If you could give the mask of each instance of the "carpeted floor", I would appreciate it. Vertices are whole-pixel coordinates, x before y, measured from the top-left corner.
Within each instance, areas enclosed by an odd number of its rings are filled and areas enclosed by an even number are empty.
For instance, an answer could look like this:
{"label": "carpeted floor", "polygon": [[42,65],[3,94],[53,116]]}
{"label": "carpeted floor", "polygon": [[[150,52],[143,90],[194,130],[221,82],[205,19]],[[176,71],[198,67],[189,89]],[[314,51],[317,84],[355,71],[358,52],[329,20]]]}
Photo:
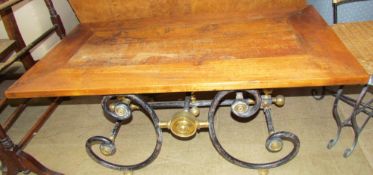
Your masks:
{"label": "carpeted floor", "polygon": [[[299,137],[301,144],[298,156],[290,162],[280,167],[270,170],[270,175],[373,175],[373,122],[369,123],[361,135],[359,144],[350,158],[343,158],[344,149],[351,146],[353,135],[351,128],[344,129],[339,143],[331,150],[326,149],[327,142],[336,135],[336,125],[331,113],[333,97],[329,95],[322,101],[316,101],[310,95],[310,89],[280,89],[273,93],[287,96],[285,106],[281,108],[273,107],[273,118],[276,131],[284,130],[293,132]],[[92,174],[118,175],[123,173],[105,168],[93,161],[87,154],[85,150],[85,143],[88,138],[95,135],[109,136],[113,123],[104,117],[99,103],[100,97],[81,97],[68,99],[62,103],[27,147],[25,151],[29,153],[52,169],[69,175]],[[167,132],[163,132],[164,140],[161,152],[157,159],[150,165],[133,173],[145,175],[166,175],[213,174],[256,175],[259,171],[241,168],[230,163],[220,156],[214,148],[206,131],[202,131],[190,140],[179,140]],[[279,153],[268,153],[264,146],[267,135],[265,120],[262,111],[253,121],[240,123],[230,116],[230,108],[223,107],[217,112],[217,134],[224,147],[233,155],[247,161],[255,162],[272,161],[282,156],[291,149],[291,144],[286,143],[283,151]],[[142,161],[150,155],[155,145],[155,135],[149,118],[140,112],[135,112],[132,121],[121,128],[117,141],[117,154],[107,159],[121,163],[136,163]],[[46,108],[46,99],[33,100],[8,133],[15,142],[19,141],[36,119]],[[157,110],[158,117],[163,121],[170,119],[177,109],[171,110]],[[0,115],[0,121],[4,121],[14,108],[17,102],[12,101],[13,105],[6,108]],[[351,108],[343,104],[340,109],[344,116],[348,116]],[[2,93],[13,81],[1,81],[0,88]],[[356,97],[359,87],[348,87],[350,94]],[[199,119],[207,119],[207,108],[203,108]],[[371,91],[367,98],[373,98]]]}

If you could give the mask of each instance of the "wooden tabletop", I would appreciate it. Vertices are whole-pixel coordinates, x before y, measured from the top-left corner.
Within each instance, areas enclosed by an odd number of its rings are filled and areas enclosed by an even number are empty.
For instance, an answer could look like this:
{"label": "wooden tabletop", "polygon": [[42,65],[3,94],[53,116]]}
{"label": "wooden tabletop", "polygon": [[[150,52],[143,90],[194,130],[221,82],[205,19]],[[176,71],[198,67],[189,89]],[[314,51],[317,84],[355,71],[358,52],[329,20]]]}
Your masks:
{"label": "wooden tabletop", "polygon": [[155,93],[223,90],[279,88],[358,84],[367,84],[369,76],[367,73],[342,43],[330,27],[326,24],[313,7],[308,7],[300,11],[253,14],[195,15],[167,18],[152,18],[85,24],[80,25],[57,46],[30,70],[6,91],[6,97],[11,98],[20,98],[62,96]]}

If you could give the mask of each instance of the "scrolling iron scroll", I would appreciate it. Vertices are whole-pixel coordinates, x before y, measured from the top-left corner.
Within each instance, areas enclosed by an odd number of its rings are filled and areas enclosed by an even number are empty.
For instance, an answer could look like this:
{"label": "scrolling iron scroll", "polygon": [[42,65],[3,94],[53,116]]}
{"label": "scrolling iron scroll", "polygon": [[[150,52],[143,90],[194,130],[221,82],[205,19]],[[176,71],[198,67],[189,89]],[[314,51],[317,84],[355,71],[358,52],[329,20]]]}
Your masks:
{"label": "scrolling iron scroll", "polygon": [[[210,138],[213,144],[213,145],[220,155],[224,157],[228,161],[234,164],[245,168],[256,169],[268,169],[277,167],[282,165],[288,162],[294,158],[297,154],[300,146],[300,142],[297,136],[289,132],[282,131],[273,133],[268,137],[266,142],[273,140],[279,139],[289,141],[293,144],[293,148],[291,152],[287,155],[281,159],[276,161],[265,163],[252,163],[240,160],[233,156],[228,153],[223,147],[220,143],[217,137],[215,129],[215,115],[218,108],[223,98],[229,94],[235,91],[222,91],[217,94],[214,99],[211,105],[210,109],[208,113],[209,131]],[[259,93],[257,92],[251,92],[254,93]]]}
{"label": "scrolling iron scroll", "polygon": [[[161,128],[159,126],[159,120],[156,114],[152,108],[140,98],[134,95],[126,95],[124,97],[132,102],[136,103],[146,114],[150,116],[157,136],[156,145],[153,152],[147,159],[142,162],[136,164],[128,165],[123,165],[112,163],[103,159],[94,152],[92,148],[93,146],[98,144],[100,145],[104,145],[108,146],[115,147],[114,138],[109,138],[101,136],[94,136],[88,139],[86,143],[86,150],[89,155],[93,160],[102,165],[108,168],[124,171],[131,171],[135,170],[140,169],[148,165],[157,158],[160,152],[163,140]],[[112,117],[118,121],[121,121],[121,119],[126,119],[122,116],[118,115],[114,112],[110,111],[108,101],[114,98],[111,96],[107,96],[102,99],[102,104],[104,112],[111,117]],[[119,128],[117,124],[113,131],[118,132]],[[114,137],[116,136],[114,132]]]}

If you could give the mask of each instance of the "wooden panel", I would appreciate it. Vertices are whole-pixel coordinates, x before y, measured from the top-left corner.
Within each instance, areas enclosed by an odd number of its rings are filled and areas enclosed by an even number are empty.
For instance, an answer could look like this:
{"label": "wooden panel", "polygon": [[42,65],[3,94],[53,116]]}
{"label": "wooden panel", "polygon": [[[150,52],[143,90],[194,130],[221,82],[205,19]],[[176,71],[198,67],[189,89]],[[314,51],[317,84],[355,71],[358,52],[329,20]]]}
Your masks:
{"label": "wooden panel", "polygon": [[136,0],[69,0],[78,17],[82,23],[96,22],[120,20],[155,17],[171,17],[185,15],[205,13],[221,13],[254,12],[260,13],[264,11],[272,11],[284,9],[298,9],[305,6],[305,0],[140,0],[142,1]]}
{"label": "wooden panel", "polygon": [[369,76],[338,38],[331,28],[323,21],[314,8],[309,7],[300,12],[251,16],[245,14],[225,15],[195,15],[169,19],[161,18],[143,19],[109,23],[91,24],[82,24],[68,36],[43,59],[15,83],[5,92],[8,98],[26,98],[34,97],[124,94],[203,91],[272,88],[319,86],[356,84],[365,84],[368,80]]}

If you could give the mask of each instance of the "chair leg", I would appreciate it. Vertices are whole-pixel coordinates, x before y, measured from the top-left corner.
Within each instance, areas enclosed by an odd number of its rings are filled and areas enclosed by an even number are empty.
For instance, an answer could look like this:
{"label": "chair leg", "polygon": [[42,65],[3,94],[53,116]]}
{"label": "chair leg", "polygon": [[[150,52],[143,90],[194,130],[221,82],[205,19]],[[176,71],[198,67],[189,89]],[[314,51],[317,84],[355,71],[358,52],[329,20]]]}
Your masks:
{"label": "chair leg", "polygon": [[[343,95],[343,87],[340,87],[335,96],[335,99],[333,107],[333,116],[336,122],[337,126],[337,133],[335,138],[330,140],[327,146],[328,149],[331,149],[338,141],[340,137],[342,128],[346,127],[350,127],[353,129],[354,135],[354,139],[352,144],[350,148],[345,149],[343,156],[346,158],[350,156],[356,147],[357,144],[359,139],[360,134],[368,122],[373,116],[373,112],[369,112],[369,109],[371,109],[371,105],[373,102],[373,100],[367,103],[362,102],[368,90],[369,86],[367,84],[362,90],[357,100],[356,101],[347,97]],[[349,118],[342,121],[339,115],[338,110],[338,105],[339,101],[342,101],[349,105],[353,107],[353,110]],[[357,122],[357,117],[359,113],[364,113],[368,115],[364,122],[360,127],[358,123]]]}
{"label": "chair leg", "polygon": [[334,146],[335,146],[338,141],[339,141],[341,133],[342,128],[344,127],[340,117],[339,115],[338,108],[338,104],[343,92],[343,87],[340,87],[337,92],[334,102],[333,107],[333,117],[337,125],[337,132],[335,138],[330,140],[327,146],[328,149],[330,149]]}
{"label": "chair leg", "polygon": [[29,170],[39,175],[61,175],[61,173],[58,173],[48,169],[31,156],[28,154],[17,148],[17,147],[13,142],[6,134],[4,129],[0,126],[0,160],[2,161],[3,167],[3,174],[10,175],[16,175],[20,172],[28,171]]}
{"label": "chair leg", "polygon": [[368,86],[365,86],[362,90],[356,102],[352,113],[350,119],[352,129],[353,127],[354,136],[354,140],[351,147],[346,149],[344,153],[344,157],[346,158],[350,156],[354,150],[358,142],[359,136],[361,132],[365,126],[368,121],[369,121],[370,117],[369,116],[361,127],[360,127],[357,122],[357,116],[361,111],[362,107],[360,107],[361,104],[367,92],[368,88]]}

